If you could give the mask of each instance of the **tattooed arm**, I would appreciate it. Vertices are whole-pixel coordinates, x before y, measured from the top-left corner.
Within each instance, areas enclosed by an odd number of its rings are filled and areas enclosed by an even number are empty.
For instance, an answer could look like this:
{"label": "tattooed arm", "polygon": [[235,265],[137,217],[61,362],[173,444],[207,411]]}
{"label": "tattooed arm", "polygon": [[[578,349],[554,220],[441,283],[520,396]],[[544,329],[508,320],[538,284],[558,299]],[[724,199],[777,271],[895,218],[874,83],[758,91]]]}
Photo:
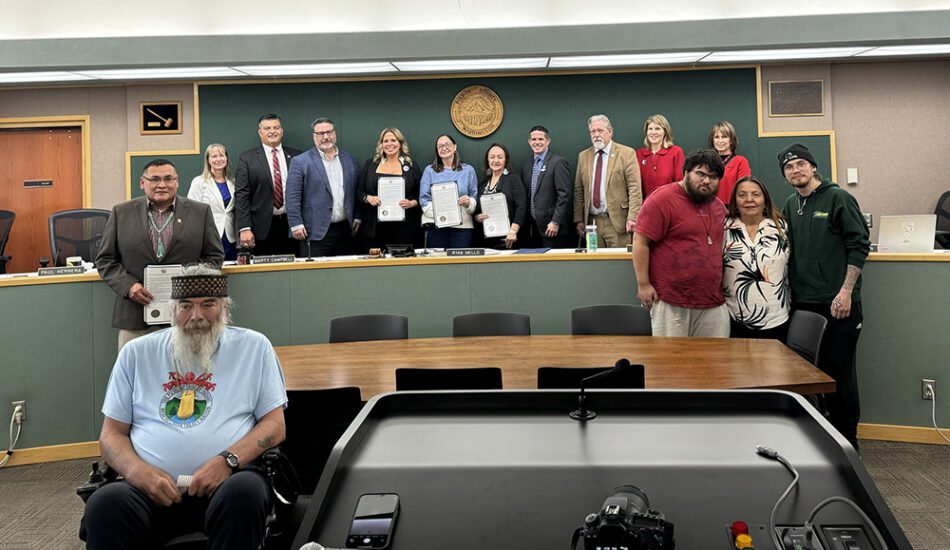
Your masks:
{"label": "tattooed arm", "polygon": [[831,306],[831,313],[834,318],[839,319],[847,318],[850,314],[852,305],[852,291],[862,271],[859,267],[852,265],[848,265],[845,279],[840,290],[834,299]]}
{"label": "tattooed arm", "polygon": [[[283,406],[278,406],[263,416],[250,432],[226,449],[239,457],[240,466],[244,466],[259,457],[266,450],[282,442],[285,437],[285,426],[283,410]],[[226,479],[232,474],[223,456],[215,455],[195,471],[187,494],[202,497],[209,495]]]}

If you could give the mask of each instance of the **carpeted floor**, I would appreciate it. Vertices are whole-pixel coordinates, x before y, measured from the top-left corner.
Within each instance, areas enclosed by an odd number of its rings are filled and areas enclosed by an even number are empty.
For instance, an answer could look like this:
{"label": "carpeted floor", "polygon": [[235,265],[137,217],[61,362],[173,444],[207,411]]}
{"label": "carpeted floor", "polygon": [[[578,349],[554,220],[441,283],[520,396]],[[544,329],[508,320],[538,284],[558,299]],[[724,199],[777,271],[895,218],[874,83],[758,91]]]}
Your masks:
{"label": "carpeted floor", "polygon": [[[0,469],[0,549],[21,550],[70,550],[84,548],[77,536],[83,505],[74,490],[86,480],[91,459],[62,462]],[[950,447],[871,441],[861,441],[862,460],[916,550],[950,550]]]}

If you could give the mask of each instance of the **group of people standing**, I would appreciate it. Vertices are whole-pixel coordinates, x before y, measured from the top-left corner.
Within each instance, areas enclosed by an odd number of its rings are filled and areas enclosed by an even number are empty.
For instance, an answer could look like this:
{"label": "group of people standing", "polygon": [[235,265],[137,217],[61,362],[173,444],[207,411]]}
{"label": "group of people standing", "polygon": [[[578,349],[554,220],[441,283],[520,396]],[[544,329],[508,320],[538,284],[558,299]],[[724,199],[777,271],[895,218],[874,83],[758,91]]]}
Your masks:
{"label": "group of people standing", "polygon": [[[240,154],[235,171],[224,144],[212,143],[205,150],[203,172],[192,180],[187,198],[210,204],[227,260],[235,260],[239,248],[251,249],[255,255],[284,254],[315,256],[351,254],[396,243],[437,248],[480,246],[491,248],[574,248],[587,225],[596,226],[600,246],[621,247],[630,244],[640,203],[656,189],[682,178],[684,151],[673,143],[672,127],[663,115],[652,115],[643,126],[643,146],[636,150],[612,141],[613,129],[607,116],[597,114],[588,120],[592,146],[579,154],[573,183],[568,161],[550,151],[551,137],[547,129],[539,124],[528,131],[528,143],[533,155],[516,171],[507,145],[491,143],[480,168],[462,161],[453,135],[438,135],[431,164],[421,164],[412,157],[405,135],[396,127],[386,127],[380,132],[373,157],[360,170],[354,157],[338,147],[334,121],[322,117],[311,123],[315,148],[303,152],[283,145],[284,129],[277,113],[260,117],[257,130],[262,144]],[[719,196],[725,201],[736,179],[749,174],[749,163],[735,152],[738,142],[733,125],[721,121],[712,129],[709,144],[722,154],[727,171]],[[433,217],[431,186],[451,181],[457,184],[461,223],[451,227],[438,227]],[[504,194],[508,213],[508,235],[485,237],[482,227],[488,217],[477,197],[497,193]],[[406,211],[399,221],[379,220],[379,178],[403,178],[403,196],[398,206]]]}
{"label": "group of people standing", "polygon": [[658,188],[645,199],[635,225],[633,255],[639,301],[650,310],[654,336],[734,337],[786,339],[791,313],[796,310],[811,311],[826,317],[828,323],[818,356],[818,365],[836,380],[837,391],[826,400],[832,423],[856,446],[859,406],[855,362],[856,347],[863,320],[860,295],[861,273],[870,248],[868,228],[855,198],[818,172],[818,165],[809,149],[794,143],[779,153],[778,160],[783,177],[796,190],[779,210],[761,180],[749,175],[739,178],[724,202],[719,197],[727,171],[721,150],[699,150],[687,155],[684,162],[684,179]]}

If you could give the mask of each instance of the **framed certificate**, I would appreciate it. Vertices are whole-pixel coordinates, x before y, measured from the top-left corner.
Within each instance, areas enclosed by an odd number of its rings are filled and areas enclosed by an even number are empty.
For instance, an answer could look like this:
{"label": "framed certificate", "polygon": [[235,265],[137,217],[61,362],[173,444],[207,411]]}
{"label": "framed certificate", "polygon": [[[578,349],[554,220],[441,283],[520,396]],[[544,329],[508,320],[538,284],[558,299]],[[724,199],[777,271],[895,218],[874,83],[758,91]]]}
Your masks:
{"label": "framed certificate", "polygon": [[172,264],[168,265],[149,265],[144,268],[143,286],[155,297],[144,309],[144,323],[151,325],[170,324],[172,319],[172,307],[173,303],[171,299],[172,283],[172,276],[180,275],[183,271],[183,266],[179,264]]}
{"label": "framed certificate", "polygon": [[500,193],[483,194],[480,198],[481,212],[489,217],[482,221],[483,225],[484,236],[488,238],[506,236],[510,230],[509,215],[506,195]]}
{"label": "framed certificate", "polygon": [[378,196],[381,202],[377,207],[377,216],[379,222],[405,221],[405,211],[399,204],[400,201],[405,199],[405,179],[399,176],[388,176],[378,178]]}
{"label": "framed certificate", "polygon": [[460,226],[462,222],[461,209],[458,203],[459,199],[458,184],[455,181],[442,183],[431,185],[431,191],[433,210],[433,215],[435,226],[439,228]]}

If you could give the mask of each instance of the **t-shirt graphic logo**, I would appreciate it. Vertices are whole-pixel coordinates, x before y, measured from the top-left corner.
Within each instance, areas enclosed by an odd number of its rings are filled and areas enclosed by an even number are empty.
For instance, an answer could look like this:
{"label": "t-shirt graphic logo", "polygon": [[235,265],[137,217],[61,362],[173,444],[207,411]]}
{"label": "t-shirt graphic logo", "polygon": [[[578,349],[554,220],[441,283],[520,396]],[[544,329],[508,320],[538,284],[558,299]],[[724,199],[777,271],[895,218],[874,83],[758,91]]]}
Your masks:
{"label": "t-shirt graphic logo", "polygon": [[171,425],[187,429],[197,426],[207,418],[213,406],[213,400],[211,392],[215,391],[216,385],[210,381],[214,374],[206,373],[196,376],[192,371],[182,376],[176,372],[169,372],[169,381],[162,386],[165,391],[161,400],[159,414],[163,421]]}

